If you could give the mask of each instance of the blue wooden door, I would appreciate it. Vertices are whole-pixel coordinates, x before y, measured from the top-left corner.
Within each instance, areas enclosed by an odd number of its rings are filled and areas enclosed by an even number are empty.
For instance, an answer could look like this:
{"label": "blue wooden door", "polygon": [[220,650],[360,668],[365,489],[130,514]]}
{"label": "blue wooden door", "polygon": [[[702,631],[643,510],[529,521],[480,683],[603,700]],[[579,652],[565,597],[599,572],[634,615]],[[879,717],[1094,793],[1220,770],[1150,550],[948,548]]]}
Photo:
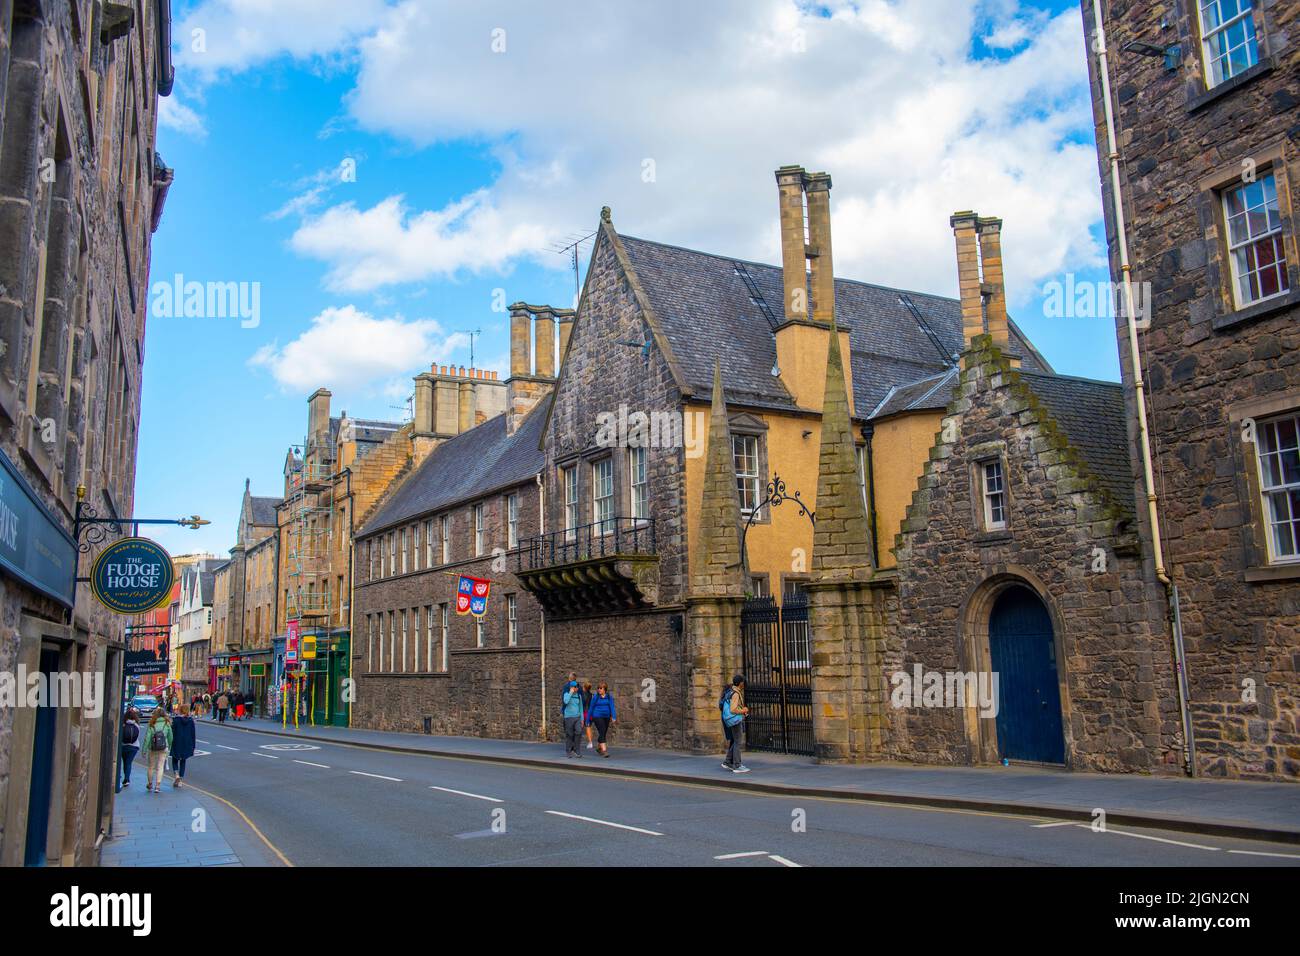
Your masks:
{"label": "blue wooden door", "polygon": [[[36,711],[32,758],[32,770],[29,785],[27,827],[24,864],[34,866],[44,865],[46,861],[47,837],[53,789],[53,769],[58,713],[46,694]],[[39,664],[48,689],[59,667],[59,654],[58,650],[42,649]]]}
{"label": "blue wooden door", "polygon": [[990,647],[992,668],[999,676],[999,707],[996,724],[1000,756],[1008,759],[1064,764],[1064,745],[1055,646],[1052,624],[1046,608],[1034,593],[1024,587],[1014,587],[1005,591],[996,601],[990,617]]}

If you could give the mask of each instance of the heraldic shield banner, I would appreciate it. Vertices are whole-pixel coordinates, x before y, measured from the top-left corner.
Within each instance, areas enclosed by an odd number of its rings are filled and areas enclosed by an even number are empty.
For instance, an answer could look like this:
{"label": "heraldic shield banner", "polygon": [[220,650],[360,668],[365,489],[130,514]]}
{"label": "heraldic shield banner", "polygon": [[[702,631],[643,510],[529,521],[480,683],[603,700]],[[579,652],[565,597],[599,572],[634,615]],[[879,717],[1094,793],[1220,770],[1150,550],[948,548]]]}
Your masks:
{"label": "heraldic shield banner", "polygon": [[490,581],[466,575],[460,575],[458,582],[458,588],[456,608],[459,615],[471,614],[477,617],[483,617],[486,611],[486,605],[490,589]]}

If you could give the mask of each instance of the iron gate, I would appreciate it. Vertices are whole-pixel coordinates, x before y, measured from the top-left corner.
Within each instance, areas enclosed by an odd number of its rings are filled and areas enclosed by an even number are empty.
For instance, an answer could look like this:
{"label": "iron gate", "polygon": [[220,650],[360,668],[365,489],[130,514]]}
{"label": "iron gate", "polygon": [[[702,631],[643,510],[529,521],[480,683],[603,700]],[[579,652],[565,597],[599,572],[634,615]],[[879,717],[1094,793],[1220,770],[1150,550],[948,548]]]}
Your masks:
{"label": "iron gate", "polygon": [[741,619],[743,671],[746,681],[744,702],[750,709],[745,724],[745,744],[748,749],[813,755],[811,683],[811,643],[806,592],[786,593],[782,607],[771,597],[754,597],[744,603]]}

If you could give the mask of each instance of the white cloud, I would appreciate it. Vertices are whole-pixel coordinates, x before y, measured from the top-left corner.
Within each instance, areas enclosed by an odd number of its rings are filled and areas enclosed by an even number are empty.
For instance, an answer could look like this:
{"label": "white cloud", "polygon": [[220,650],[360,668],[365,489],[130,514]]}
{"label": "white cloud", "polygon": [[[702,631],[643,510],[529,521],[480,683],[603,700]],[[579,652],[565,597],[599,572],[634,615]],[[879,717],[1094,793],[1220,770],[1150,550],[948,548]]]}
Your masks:
{"label": "white cloud", "polygon": [[181,102],[175,93],[159,100],[158,124],[163,127],[199,139],[206,137],[207,131],[201,116],[195,111]]}
{"label": "white cloud", "polygon": [[[297,18],[265,0],[209,0],[203,8],[256,14],[224,62],[234,67],[278,55],[345,57],[357,73],[345,105],[355,127],[422,146],[453,141],[484,143],[500,166],[488,189],[450,198],[438,209],[410,208],[399,194],[366,208],[348,203],[319,211],[315,198],[289,211],[308,215],[291,240],[293,250],[327,264],[326,286],[345,293],[510,266],[515,259],[543,251],[556,237],[590,231],[602,205],[612,206],[616,226],[631,234],[771,262],[779,260],[774,168],[792,162],[832,172],[837,274],[955,295],[955,265],[947,215],[960,208],[1002,217],[1011,302],[1023,301],[1044,277],[1104,261],[1089,228],[1101,219],[1081,19],[1074,8],[1053,17],[1020,0],[833,0],[819,6],[790,0],[662,0],[653,4],[435,4],[406,0],[377,11],[377,3],[319,3],[304,37],[291,29]],[[999,56],[975,59],[981,40]],[[284,4],[300,13],[304,0]]]}
{"label": "white cloud", "polygon": [[392,196],[363,211],[350,202],[336,206],[302,224],[291,239],[291,247],[302,254],[331,263],[325,284],[335,292],[369,291],[385,285],[454,275],[461,270],[505,269],[520,255],[541,251],[548,233],[542,225],[511,221],[493,205],[486,191],[477,191],[438,210],[411,214],[401,196]]}
{"label": "white cloud", "polygon": [[468,344],[468,337],[460,333],[445,334],[438,322],[425,319],[407,321],[400,316],[377,318],[350,305],[328,308],[311,319],[309,328],[283,347],[273,343],[262,347],[248,360],[250,366],[267,370],[285,391],[307,392],[327,383],[331,388],[380,390],[430,362],[448,361],[453,350]]}

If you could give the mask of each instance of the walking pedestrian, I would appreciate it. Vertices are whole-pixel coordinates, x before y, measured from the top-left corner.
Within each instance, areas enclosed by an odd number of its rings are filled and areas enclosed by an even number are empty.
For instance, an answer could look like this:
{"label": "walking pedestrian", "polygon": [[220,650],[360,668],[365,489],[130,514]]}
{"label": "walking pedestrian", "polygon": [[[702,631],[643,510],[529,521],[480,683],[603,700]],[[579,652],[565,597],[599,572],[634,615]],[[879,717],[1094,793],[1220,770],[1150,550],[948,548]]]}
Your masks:
{"label": "walking pedestrian", "polygon": [[173,733],[170,719],[162,707],[157,707],[152,713],[144,734],[147,757],[147,790],[153,793],[161,793],[161,783],[172,742]]}
{"label": "walking pedestrian", "polygon": [[562,712],[566,750],[566,757],[580,758],[579,742],[584,710],[580,686],[575,675],[571,673],[568,681],[565,685],[562,697]]}
{"label": "walking pedestrian", "polygon": [[235,708],[235,716],[236,720],[244,720],[246,713],[246,695],[241,691],[236,691],[234,704]]}
{"label": "walking pedestrian", "polygon": [[617,715],[614,700],[605,681],[601,681],[598,685],[589,709],[589,719],[596,729],[597,733],[598,752],[603,757],[609,758],[609,754],[606,741],[608,731],[611,725],[617,723]]}
{"label": "walking pedestrian", "polygon": [[593,728],[591,723],[589,710],[594,693],[590,681],[585,681],[583,685],[582,695],[583,699],[583,721],[587,743],[587,749],[593,749]]}
{"label": "walking pedestrian", "polygon": [[173,733],[170,751],[174,775],[173,780],[173,787],[178,788],[182,786],[187,760],[194,755],[196,739],[196,727],[194,719],[198,712],[199,705],[196,701],[192,706],[189,715],[182,709],[172,722]]}
{"label": "walking pedestrian", "polygon": [[122,730],[120,753],[122,772],[122,788],[129,787],[133,763],[140,750],[140,742],[141,730],[139,724],[140,713],[132,707],[127,709]]}
{"label": "walking pedestrian", "polygon": [[750,770],[742,764],[742,756],[743,723],[750,710],[744,704],[743,694],[745,683],[744,675],[736,674],[731,683],[724,691],[719,703],[724,732],[729,745],[721,767],[736,773],[746,773]]}
{"label": "walking pedestrian", "polygon": [[216,706],[218,718],[218,722],[224,724],[228,715],[229,705],[229,697],[226,692],[222,691],[219,695],[216,702]]}

